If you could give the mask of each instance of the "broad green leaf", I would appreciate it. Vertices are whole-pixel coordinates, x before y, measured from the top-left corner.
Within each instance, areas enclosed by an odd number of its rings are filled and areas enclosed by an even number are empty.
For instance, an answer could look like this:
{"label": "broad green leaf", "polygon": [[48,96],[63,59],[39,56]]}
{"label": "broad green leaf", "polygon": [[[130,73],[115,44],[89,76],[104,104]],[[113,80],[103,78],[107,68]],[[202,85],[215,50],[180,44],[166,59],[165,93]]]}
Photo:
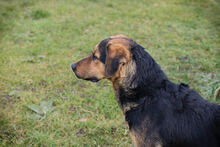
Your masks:
{"label": "broad green leaf", "polygon": [[36,105],[33,104],[33,105],[28,106],[28,108],[40,115],[44,114],[43,113],[40,107]]}
{"label": "broad green leaf", "polygon": [[29,115],[29,118],[32,119],[38,120],[42,119],[42,116],[37,114],[33,114]]}
{"label": "broad green leaf", "polygon": [[40,106],[42,110],[44,113],[51,112],[53,111],[52,101],[47,101],[49,102],[44,101],[40,103]]}

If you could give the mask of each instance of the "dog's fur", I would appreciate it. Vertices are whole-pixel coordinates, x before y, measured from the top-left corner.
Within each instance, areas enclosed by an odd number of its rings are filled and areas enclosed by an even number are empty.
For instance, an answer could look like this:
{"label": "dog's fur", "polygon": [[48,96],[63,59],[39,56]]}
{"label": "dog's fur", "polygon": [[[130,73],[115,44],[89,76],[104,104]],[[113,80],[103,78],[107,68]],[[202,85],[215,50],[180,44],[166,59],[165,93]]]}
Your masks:
{"label": "dog's fur", "polygon": [[108,79],[113,83],[116,99],[125,116],[125,119],[129,127],[130,135],[135,146],[140,147],[220,147],[220,106],[207,101],[194,91],[190,89],[186,84],[175,84],[170,81],[155,61],[144,49],[144,48],[126,36],[120,35],[116,35],[108,38],[100,42],[94,49],[93,55],[78,62],[72,67],[77,77],[83,79],[95,82],[104,78]]}

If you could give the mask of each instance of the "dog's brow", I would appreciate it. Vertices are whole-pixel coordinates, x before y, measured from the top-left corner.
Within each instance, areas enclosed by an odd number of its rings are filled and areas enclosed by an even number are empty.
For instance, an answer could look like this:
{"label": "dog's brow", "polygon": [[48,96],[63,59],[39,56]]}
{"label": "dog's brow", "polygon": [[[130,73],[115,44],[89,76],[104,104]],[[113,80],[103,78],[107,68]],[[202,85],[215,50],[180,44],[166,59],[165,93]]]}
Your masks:
{"label": "dog's brow", "polygon": [[95,53],[98,49],[98,45],[99,44],[95,45],[93,53]]}
{"label": "dog's brow", "polygon": [[98,59],[100,56],[100,54],[98,48],[98,43],[94,48],[93,55],[95,55]]}

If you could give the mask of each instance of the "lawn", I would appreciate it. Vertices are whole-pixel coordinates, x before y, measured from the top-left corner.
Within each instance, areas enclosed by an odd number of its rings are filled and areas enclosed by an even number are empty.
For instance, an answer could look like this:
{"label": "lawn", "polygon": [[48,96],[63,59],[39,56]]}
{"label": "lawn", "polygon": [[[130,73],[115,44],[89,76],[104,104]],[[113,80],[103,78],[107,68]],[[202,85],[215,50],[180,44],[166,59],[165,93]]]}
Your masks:
{"label": "lawn", "polygon": [[21,0],[0,0],[0,146],[125,146],[132,146],[122,113],[115,100],[113,90],[110,82],[106,80],[95,83],[79,80],[74,75],[70,67],[72,63],[90,54],[94,46],[103,39],[116,34],[123,34],[130,37],[145,48],[161,66],[171,81],[178,83],[183,82],[188,84],[206,99],[219,104],[220,100],[213,101],[214,92],[220,84],[220,1],[210,0],[142,0],[137,1],[131,0],[124,1],[120,0]]}

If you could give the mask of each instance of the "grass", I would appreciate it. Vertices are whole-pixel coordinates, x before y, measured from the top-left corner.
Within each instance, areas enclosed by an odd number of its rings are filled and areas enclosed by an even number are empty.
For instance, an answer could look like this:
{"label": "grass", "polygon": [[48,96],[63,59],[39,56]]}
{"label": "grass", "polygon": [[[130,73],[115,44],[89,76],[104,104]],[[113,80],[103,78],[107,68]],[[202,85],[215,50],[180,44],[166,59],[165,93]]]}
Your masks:
{"label": "grass", "polygon": [[[104,80],[96,84],[76,79],[71,70],[70,64],[88,55],[99,41],[109,36],[119,34],[127,35],[146,48],[147,50],[161,66],[171,80],[177,83],[184,82],[197,91],[205,98],[212,101],[215,89],[220,86],[220,16],[220,5],[218,1],[212,0],[145,0],[135,1],[129,0],[125,1],[77,0],[30,0],[11,1],[1,0],[0,5],[0,146],[131,146],[132,144],[125,126],[123,115],[114,98],[111,82]],[[28,107],[32,105],[40,106],[41,102],[52,102],[53,112],[47,112],[45,118],[36,118],[37,114]],[[218,99],[215,103],[220,102]]]}

